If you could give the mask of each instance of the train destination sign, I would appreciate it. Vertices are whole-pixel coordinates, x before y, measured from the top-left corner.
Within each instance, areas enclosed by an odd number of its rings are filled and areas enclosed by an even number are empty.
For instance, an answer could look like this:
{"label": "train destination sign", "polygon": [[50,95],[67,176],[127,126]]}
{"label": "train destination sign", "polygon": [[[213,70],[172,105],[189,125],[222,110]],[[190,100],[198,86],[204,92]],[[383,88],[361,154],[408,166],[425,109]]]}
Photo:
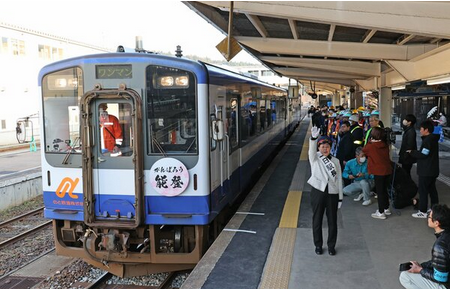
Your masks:
{"label": "train destination sign", "polygon": [[132,65],[96,65],[96,78],[99,79],[128,79],[132,78]]}

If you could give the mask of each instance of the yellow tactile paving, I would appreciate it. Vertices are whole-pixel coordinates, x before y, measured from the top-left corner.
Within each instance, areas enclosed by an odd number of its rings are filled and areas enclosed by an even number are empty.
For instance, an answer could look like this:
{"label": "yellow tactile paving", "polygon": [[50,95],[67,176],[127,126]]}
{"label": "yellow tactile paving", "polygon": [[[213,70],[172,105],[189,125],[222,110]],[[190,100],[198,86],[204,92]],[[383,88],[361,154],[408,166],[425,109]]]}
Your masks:
{"label": "yellow tactile paving", "polygon": [[283,210],[279,225],[280,228],[297,228],[299,209],[300,211],[300,205],[301,201],[302,193],[301,191],[290,191],[288,194]]}
{"label": "yellow tactile paving", "polygon": [[296,228],[277,228],[273,238],[273,240],[264,269],[261,281],[259,285],[259,289],[281,289],[288,288],[292,261],[296,235]]}
{"label": "yellow tactile paving", "polygon": [[[289,191],[283,210],[279,225],[274,235],[269,253],[267,257],[264,269],[258,289],[287,289],[289,286],[290,275],[296,237],[298,219],[302,195],[302,191]],[[306,134],[299,162],[306,162],[308,158],[309,139],[310,135],[309,131],[311,126],[308,127],[308,133]],[[298,166],[294,174],[294,178],[300,174],[305,173],[299,171]]]}

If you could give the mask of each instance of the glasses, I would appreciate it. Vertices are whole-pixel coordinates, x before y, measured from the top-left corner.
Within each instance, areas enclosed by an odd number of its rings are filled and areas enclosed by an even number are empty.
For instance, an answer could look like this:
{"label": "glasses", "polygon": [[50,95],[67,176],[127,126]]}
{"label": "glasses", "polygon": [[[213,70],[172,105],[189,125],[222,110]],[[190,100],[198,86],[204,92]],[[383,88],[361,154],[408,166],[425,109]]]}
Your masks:
{"label": "glasses", "polygon": [[427,214],[427,218],[432,219],[431,212],[428,212]]}

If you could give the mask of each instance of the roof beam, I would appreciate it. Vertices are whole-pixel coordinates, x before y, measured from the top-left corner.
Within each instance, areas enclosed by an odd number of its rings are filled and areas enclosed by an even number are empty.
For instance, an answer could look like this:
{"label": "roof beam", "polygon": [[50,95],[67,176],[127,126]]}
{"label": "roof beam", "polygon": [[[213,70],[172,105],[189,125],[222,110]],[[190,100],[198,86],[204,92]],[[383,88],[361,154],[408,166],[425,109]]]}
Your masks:
{"label": "roof beam", "polygon": [[413,34],[409,34],[411,35],[406,36],[408,35],[404,35],[399,39],[397,41],[397,45],[402,45],[406,43],[415,37],[415,35]]}
{"label": "roof beam", "polygon": [[331,42],[332,41],[335,30],[336,25],[332,24],[331,23],[328,37],[328,42]]}
{"label": "roof beam", "polygon": [[246,13],[245,15],[257,30],[263,38],[267,38],[268,36],[268,34],[265,28],[260,20],[257,16]]}
{"label": "roof beam", "polygon": [[442,39],[443,38],[435,38],[433,39],[428,43],[432,44],[440,42]]}
{"label": "roof beam", "polygon": [[301,77],[291,76],[291,78],[296,79],[300,81],[309,81],[320,82],[330,84],[338,84],[346,86],[355,86],[355,81],[347,79],[342,79],[324,78],[320,78],[308,77],[310,78],[305,77]]}
{"label": "roof beam", "polygon": [[365,43],[368,43],[369,41],[374,35],[377,31],[376,29],[370,29],[372,30],[368,30],[365,35],[364,34],[363,41],[361,42]]}
{"label": "roof beam", "polygon": [[389,60],[385,62],[391,67],[399,74],[408,81],[423,79],[446,74],[450,74],[450,44],[447,44],[447,49],[429,56],[425,58],[419,59],[415,61],[394,61]]}
{"label": "roof beam", "polygon": [[236,40],[242,44],[262,53],[266,53],[294,55],[345,58],[378,60],[382,59],[403,60],[408,60],[433,49],[437,46],[432,44],[420,45],[412,45],[404,46],[385,44],[380,44],[337,42],[330,42],[310,40],[298,40],[274,38],[267,38],[236,36]]}
{"label": "roof beam", "polygon": [[269,62],[273,64],[278,66],[282,66],[304,68],[309,68],[319,70],[341,73],[360,75],[368,77],[376,76],[380,77],[381,66],[380,62],[369,62],[357,61],[321,59],[302,58],[292,57],[281,57],[265,56],[261,56],[260,59],[265,62]]}
{"label": "roof beam", "polygon": [[[228,21],[223,18],[216,10],[207,5],[203,4],[199,2],[191,1],[184,1],[182,2],[206,21],[215,27],[223,33],[228,34]],[[240,34],[236,31],[233,32],[234,36],[239,36]]]}
{"label": "roof beam", "polygon": [[[257,1],[234,1],[234,8],[235,12],[264,16],[288,19],[292,19],[368,29],[374,29],[399,33],[420,35],[429,37],[450,38],[450,13],[450,3],[446,1],[384,1],[382,6],[378,1]],[[230,1],[204,1],[205,4],[225,10],[229,9]]]}
{"label": "roof beam", "polygon": [[282,75],[286,75],[300,77],[328,78],[333,79],[335,78],[338,79],[364,79],[368,78],[364,76],[350,74],[346,73],[339,73],[322,71],[318,70],[299,68],[272,67],[272,69],[282,74]]}
{"label": "roof beam", "polygon": [[298,32],[297,27],[295,21],[296,20],[288,19],[289,25],[294,39],[298,39]]}

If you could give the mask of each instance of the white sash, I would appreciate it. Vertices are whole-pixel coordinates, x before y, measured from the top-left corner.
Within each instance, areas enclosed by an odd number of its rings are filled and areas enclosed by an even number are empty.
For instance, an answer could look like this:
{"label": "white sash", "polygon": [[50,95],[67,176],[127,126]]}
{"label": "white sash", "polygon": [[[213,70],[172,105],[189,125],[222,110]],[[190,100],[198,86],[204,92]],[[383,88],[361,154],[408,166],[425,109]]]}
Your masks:
{"label": "white sash", "polygon": [[318,157],[322,162],[330,179],[334,181],[336,181],[336,174],[337,176],[336,168],[333,162],[327,157],[323,155],[322,155]]}

